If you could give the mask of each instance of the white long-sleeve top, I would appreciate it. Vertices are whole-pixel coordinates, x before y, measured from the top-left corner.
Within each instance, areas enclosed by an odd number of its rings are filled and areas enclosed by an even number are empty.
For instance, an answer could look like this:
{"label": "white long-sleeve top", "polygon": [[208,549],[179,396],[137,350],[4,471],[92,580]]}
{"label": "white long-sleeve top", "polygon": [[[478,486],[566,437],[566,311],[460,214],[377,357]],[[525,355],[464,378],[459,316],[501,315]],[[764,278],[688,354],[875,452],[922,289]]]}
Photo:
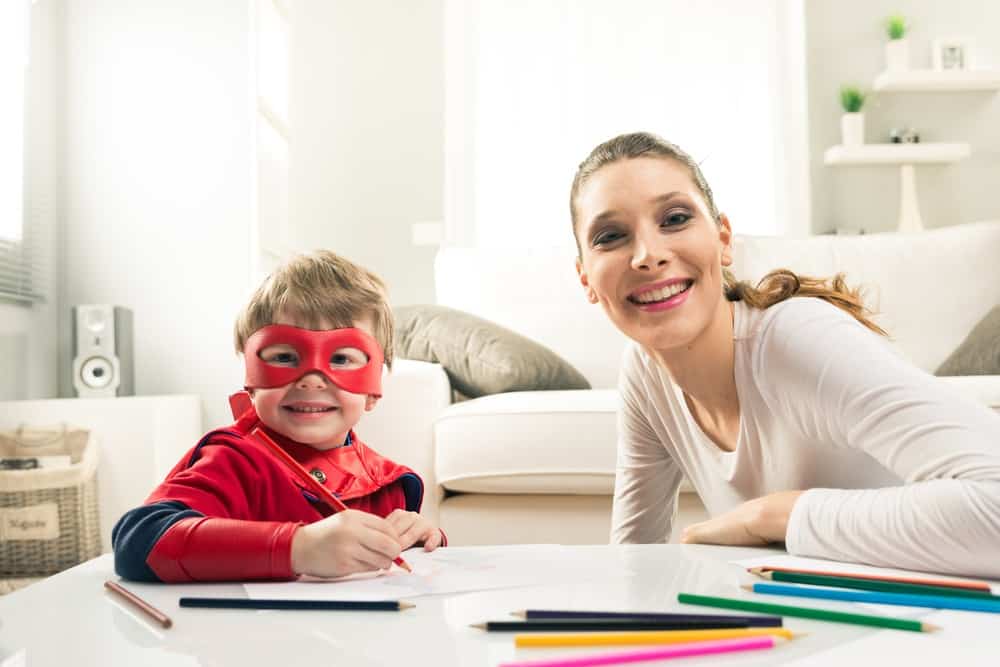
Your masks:
{"label": "white long-sleeve top", "polygon": [[808,488],[795,503],[786,532],[786,548],[792,554],[894,567],[1000,578],[1000,415],[957,394],[949,385],[903,360],[886,342],[839,308],[817,298],[793,298],[762,310],[734,303],[735,381],[741,413],[736,450],[725,452],[705,435],[688,409],[681,390],[641,347],[633,343],[626,352],[620,382],[622,397],[612,528],[612,542],[665,542],[670,536],[679,485],[686,475],[713,517],[770,492]]}

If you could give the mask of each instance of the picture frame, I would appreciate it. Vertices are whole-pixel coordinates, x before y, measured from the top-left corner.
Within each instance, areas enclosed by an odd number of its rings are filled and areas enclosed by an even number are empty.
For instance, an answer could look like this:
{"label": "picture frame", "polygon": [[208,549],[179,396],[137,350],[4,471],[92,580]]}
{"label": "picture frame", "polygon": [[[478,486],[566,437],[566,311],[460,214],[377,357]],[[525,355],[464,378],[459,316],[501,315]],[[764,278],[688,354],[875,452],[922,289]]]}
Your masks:
{"label": "picture frame", "polygon": [[963,36],[947,36],[934,39],[932,43],[932,63],[933,69],[938,71],[957,70],[968,70],[973,69],[973,50],[974,44],[971,38]]}

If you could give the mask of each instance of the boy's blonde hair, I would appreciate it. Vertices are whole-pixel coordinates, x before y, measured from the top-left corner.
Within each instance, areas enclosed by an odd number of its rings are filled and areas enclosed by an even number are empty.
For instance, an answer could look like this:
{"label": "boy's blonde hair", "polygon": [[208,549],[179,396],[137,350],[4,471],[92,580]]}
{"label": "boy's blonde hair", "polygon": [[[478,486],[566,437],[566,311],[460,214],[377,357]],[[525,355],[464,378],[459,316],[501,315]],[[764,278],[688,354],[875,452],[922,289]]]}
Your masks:
{"label": "boy's blonde hair", "polygon": [[375,340],[382,346],[386,365],[390,368],[393,359],[394,325],[392,313],[383,281],[373,273],[328,250],[320,250],[307,254],[297,255],[274,271],[258,288],[237,318],[234,329],[234,341],[237,352],[242,353],[247,339],[256,331],[275,322],[280,314],[299,319],[307,326],[318,330],[324,320],[335,328],[351,328],[356,322],[370,316]]}

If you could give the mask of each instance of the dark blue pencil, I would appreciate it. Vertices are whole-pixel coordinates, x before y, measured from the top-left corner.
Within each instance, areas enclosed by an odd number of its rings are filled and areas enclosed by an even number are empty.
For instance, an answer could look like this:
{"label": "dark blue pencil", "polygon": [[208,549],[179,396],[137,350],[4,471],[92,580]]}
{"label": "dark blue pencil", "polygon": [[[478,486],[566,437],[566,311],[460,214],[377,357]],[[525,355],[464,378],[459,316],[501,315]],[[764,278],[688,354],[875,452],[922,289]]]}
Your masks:
{"label": "dark blue pencil", "polygon": [[307,610],[381,611],[398,611],[413,607],[413,604],[399,601],[363,601],[260,599],[234,598],[181,597],[178,604],[182,607],[229,609]]}
{"label": "dark blue pencil", "polygon": [[778,616],[751,616],[729,615],[694,614],[657,612],[623,612],[562,610],[547,610],[529,609],[521,611],[511,612],[511,615],[530,620],[547,619],[621,619],[641,621],[672,621],[692,623],[704,622],[709,623],[729,623],[740,624],[746,627],[783,627],[783,619]]}

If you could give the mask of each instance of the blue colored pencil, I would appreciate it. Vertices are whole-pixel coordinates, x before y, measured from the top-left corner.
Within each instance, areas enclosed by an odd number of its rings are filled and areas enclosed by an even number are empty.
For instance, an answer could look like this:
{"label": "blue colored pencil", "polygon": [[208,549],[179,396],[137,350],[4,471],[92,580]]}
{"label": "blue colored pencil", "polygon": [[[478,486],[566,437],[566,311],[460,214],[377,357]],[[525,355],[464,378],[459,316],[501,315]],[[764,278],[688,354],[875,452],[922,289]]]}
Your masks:
{"label": "blue colored pencil", "polygon": [[1000,601],[983,599],[894,593],[814,587],[767,583],[756,583],[743,587],[756,593],[762,594],[823,599],[879,604],[883,604],[996,613],[1000,613]]}

